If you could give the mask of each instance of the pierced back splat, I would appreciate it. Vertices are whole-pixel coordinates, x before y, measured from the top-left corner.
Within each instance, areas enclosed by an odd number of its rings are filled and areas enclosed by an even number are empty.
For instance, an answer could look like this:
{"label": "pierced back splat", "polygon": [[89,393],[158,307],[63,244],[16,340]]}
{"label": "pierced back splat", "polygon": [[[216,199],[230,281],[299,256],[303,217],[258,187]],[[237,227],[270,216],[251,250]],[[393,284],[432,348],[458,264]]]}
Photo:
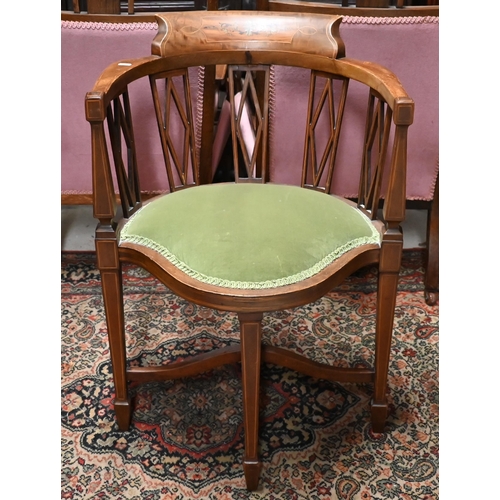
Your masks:
{"label": "pierced back splat", "polygon": [[[346,99],[349,82],[348,78],[340,78],[329,74],[311,70],[306,130],[302,174],[302,186],[326,192],[330,192]],[[334,80],[339,81],[340,87],[338,92],[334,91]],[[321,129],[322,138],[319,137],[319,129]],[[324,81],[323,86],[320,81]]]}
{"label": "pierced back splat", "polygon": [[[139,178],[137,168],[136,148],[134,138],[131,112],[128,91],[125,91],[122,95],[114,99],[112,103],[107,109],[107,119],[110,143],[111,142],[116,175],[120,193],[121,204],[124,216],[129,217],[141,204]],[[126,167],[124,163],[124,153],[123,149],[125,149],[126,157]]]}
{"label": "pierced back splat", "polygon": [[364,146],[360,180],[359,191],[358,205],[370,218],[375,219],[379,205],[382,177],[386,161],[388,145],[390,135],[392,119],[392,112],[390,108],[380,96],[372,89],[369,95],[367,117],[365,131]]}
{"label": "pierced back splat", "polygon": [[150,76],[150,82],[164,159],[170,190],[173,191],[198,184],[199,172],[198,161],[195,144],[195,133],[188,70],[183,69],[175,71],[170,71]]}
{"label": "pierced back splat", "polygon": [[[269,98],[269,89],[270,67],[266,65],[254,65],[244,66],[228,66],[229,96],[232,110],[231,117],[231,123],[234,169],[236,182],[255,182],[262,183],[266,181],[268,157]],[[239,150],[242,154],[245,175],[240,177]]]}

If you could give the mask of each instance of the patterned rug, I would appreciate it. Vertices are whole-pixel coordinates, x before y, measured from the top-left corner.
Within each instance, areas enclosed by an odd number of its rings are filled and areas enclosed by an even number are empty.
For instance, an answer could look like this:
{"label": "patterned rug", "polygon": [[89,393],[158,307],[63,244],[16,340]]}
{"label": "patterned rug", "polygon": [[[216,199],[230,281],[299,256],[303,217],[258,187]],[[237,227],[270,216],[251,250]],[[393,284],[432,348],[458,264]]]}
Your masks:
{"label": "patterned rug", "polygon": [[[80,499],[306,499],[438,499],[438,306],[430,307],[424,303],[422,251],[405,252],[397,304],[395,329],[389,375],[390,409],[386,434],[371,433],[369,405],[372,389],[370,385],[340,384],[314,379],[282,368],[264,364],[262,373],[260,447],[263,465],[258,491],[247,492],[242,471],[243,443],[239,365],[223,367],[197,377],[168,382],[136,385],[132,388],[135,407],[129,432],[119,432],[113,413],[113,386],[99,276],[93,254],[62,254],[62,475],[61,498]],[[235,315],[208,310],[178,298],[141,268],[126,265],[125,276],[127,347],[132,363],[140,365],[172,361],[238,341],[238,326]],[[265,315],[263,329],[264,342],[299,351],[315,359],[343,366],[353,363],[371,364],[373,356],[375,270],[367,267],[322,299],[305,307]]]}

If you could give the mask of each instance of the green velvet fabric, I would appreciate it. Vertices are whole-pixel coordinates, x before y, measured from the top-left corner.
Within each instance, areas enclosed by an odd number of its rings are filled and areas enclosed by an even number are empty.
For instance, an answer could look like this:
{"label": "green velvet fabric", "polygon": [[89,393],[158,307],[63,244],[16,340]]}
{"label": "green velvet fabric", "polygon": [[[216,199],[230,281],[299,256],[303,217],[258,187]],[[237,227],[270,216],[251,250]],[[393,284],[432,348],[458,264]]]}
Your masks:
{"label": "green velvet fabric", "polygon": [[360,245],[371,243],[380,244],[380,236],[366,216],[340,199],[318,192],[293,186],[270,184],[235,184],[230,183],[199,186],[166,195],[151,202],[138,211],[125,225],[120,236],[120,242],[132,242],[154,249],[189,275],[203,282],[233,288],[269,288],[298,282],[319,272],[345,252]]}

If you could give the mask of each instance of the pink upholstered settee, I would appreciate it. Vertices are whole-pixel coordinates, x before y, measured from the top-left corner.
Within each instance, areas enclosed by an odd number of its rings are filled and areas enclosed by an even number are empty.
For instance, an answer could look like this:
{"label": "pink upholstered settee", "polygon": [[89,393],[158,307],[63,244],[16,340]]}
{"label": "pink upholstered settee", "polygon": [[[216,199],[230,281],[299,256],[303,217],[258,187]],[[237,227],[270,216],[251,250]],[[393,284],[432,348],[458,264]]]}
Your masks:
{"label": "pink upholstered settee", "polygon": [[[397,75],[415,102],[415,119],[409,133],[408,158],[407,200],[415,202],[431,202],[434,198],[438,169],[438,17],[364,17],[344,16],[341,28],[341,35],[345,41],[347,57],[377,62],[386,66]],[[143,22],[123,23],[62,21],[62,183],[61,187],[63,203],[90,203],[92,189],[91,166],[90,128],[85,119],[84,98],[106,65],[118,60],[151,54],[151,43],[157,31],[156,23]],[[303,131],[289,125],[289,118],[281,119],[278,115],[271,124],[275,135],[285,134],[290,147],[285,151],[271,151],[271,168],[277,181],[299,183],[300,173],[287,168],[291,159],[301,155]],[[151,141],[151,148],[139,152],[139,159],[158,166],[141,186],[142,191],[156,192],[168,190],[160,145]],[[276,72],[276,83],[289,88],[287,93],[280,92],[280,106],[287,107],[286,98],[292,103],[288,107],[306,105],[306,101],[297,97],[300,87],[300,78],[293,74],[284,75]],[[341,189],[336,192],[350,197],[357,190],[348,168],[338,173]],[[144,107],[144,120],[148,115],[154,120],[153,113],[146,112],[146,107],[151,105],[149,88],[134,88],[130,90],[140,96]],[[197,75],[193,75],[192,88],[199,111],[199,98]],[[136,134],[141,134],[143,130],[155,130],[147,125],[135,129]],[[359,168],[360,159],[350,158],[351,165]],[[362,103],[366,106],[366,96],[358,96]],[[339,154],[349,155],[346,146]],[[132,110],[140,114],[143,110]],[[295,134],[302,138],[296,140]]]}
{"label": "pink upholstered settee", "polygon": [[[346,46],[346,57],[376,62],[385,66],[396,74],[415,103],[415,120],[409,131],[408,146],[407,200],[432,200],[438,171],[438,18],[417,17],[409,18],[377,18],[344,17],[340,29],[341,34]],[[294,164],[294,159],[301,155],[305,126],[300,126],[293,116],[305,116],[305,112],[298,109],[306,107],[309,83],[307,74],[301,79],[300,70],[293,69],[285,71],[278,67],[275,72],[275,86],[280,89],[276,92],[276,109],[280,110],[271,123],[272,135],[276,135],[276,143],[290,145],[287,149],[271,151],[271,168],[275,170],[274,180],[294,184],[300,182],[300,171],[292,172],[284,166]],[[357,176],[352,174],[361,165],[361,148],[346,145],[346,135],[353,141],[362,141],[363,124],[349,128],[350,123],[343,123],[343,141],[338,154],[345,157],[339,163],[343,171],[337,171],[336,194],[351,197],[357,192]],[[367,96],[356,88],[350,88],[348,105],[366,106]],[[358,151],[358,157],[352,157],[352,151]],[[351,82],[351,87],[355,87],[357,82]],[[286,125],[294,122],[293,128]],[[358,136],[352,135],[356,129]]]}
{"label": "pink upholstered settee", "polygon": [[[407,199],[429,201],[433,199],[438,167],[438,17],[417,17],[367,18],[345,16],[341,26],[341,33],[346,45],[347,56],[358,59],[375,61],[386,66],[396,74],[416,103],[415,120],[409,135]],[[62,186],[63,202],[85,200],[89,203],[92,189],[91,172],[90,129],[83,113],[83,99],[103,69],[112,62],[130,57],[137,57],[149,54],[157,27],[155,23],[91,23],[62,21]],[[295,140],[295,134],[302,138],[302,131],[277,124],[273,133],[287,135],[290,148],[271,159],[281,181],[295,183],[297,174],[279,166],[291,163],[286,158],[295,158],[302,145],[301,140]],[[169,189],[162,176],[152,176],[149,183],[141,187],[146,191],[159,191]],[[342,195],[350,195],[356,191],[356,186],[352,186],[353,179],[346,173],[342,178]],[[294,95],[297,88],[292,85],[282,100],[290,97],[294,107],[301,103]],[[148,93],[149,89],[134,89],[134,91]]]}
{"label": "pink upholstered settee", "polygon": [[[61,21],[61,73],[62,77],[61,116],[62,121],[61,154],[61,189],[63,203],[91,203],[92,184],[91,161],[90,128],[85,118],[84,101],[86,93],[90,90],[105,67],[115,61],[127,58],[139,57],[150,54],[152,41],[157,31],[157,24],[139,22],[133,23],[81,22]],[[147,87],[138,91],[148,91]]]}

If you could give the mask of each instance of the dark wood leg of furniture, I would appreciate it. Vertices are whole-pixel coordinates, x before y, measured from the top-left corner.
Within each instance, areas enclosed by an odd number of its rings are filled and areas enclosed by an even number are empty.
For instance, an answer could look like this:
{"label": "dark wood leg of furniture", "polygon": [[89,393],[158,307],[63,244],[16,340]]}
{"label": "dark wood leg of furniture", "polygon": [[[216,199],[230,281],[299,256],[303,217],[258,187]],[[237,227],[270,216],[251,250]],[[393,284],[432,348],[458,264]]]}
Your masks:
{"label": "dark wood leg of furniture", "polygon": [[388,412],[387,391],[387,379],[394,320],[394,314],[399,276],[399,270],[403,247],[401,234],[401,241],[384,242],[379,267],[377,302],[376,341],[375,354],[375,371],[374,394],[371,409],[372,428],[374,432],[383,432]]}
{"label": "dark wood leg of furniture", "polygon": [[252,491],[258,488],[261,465],[258,455],[259,404],[261,355],[261,322],[263,317],[262,313],[238,313],[240,323],[243,400],[243,407],[245,442],[245,450],[243,466],[248,490]]}
{"label": "dark wood leg of furniture", "polygon": [[131,417],[131,402],[129,398],[128,393],[126,370],[126,357],[123,308],[123,296],[121,266],[118,270],[101,270],[101,277],[103,294],[106,313],[108,333],[111,355],[115,392],[114,407],[118,425],[120,430],[125,431],[129,429]]}
{"label": "dark wood leg of furniture", "polygon": [[439,299],[439,176],[438,178],[433,201],[430,209],[428,213],[427,232],[427,249],[426,268],[424,280],[425,292],[425,300],[428,305],[435,305]]}

